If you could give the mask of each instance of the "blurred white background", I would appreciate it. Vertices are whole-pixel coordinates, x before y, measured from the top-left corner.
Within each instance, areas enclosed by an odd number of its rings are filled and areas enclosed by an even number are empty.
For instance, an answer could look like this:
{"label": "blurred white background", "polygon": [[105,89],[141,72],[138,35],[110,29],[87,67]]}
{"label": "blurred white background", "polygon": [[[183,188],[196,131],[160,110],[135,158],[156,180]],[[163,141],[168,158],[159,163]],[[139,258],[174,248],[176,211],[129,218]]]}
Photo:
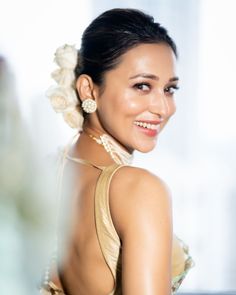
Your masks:
{"label": "blurred white background", "polygon": [[[0,53],[8,62],[15,77],[15,89],[22,114],[31,135],[45,156],[56,153],[58,146],[65,145],[75,132],[69,129],[61,117],[52,110],[44,93],[51,84],[50,73],[55,67],[53,56],[55,49],[65,43],[74,44],[79,48],[81,35],[85,28],[95,16],[107,9],[118,7],[131,7],[141,9],[153,15],[155,19],[166,27],[177,44],[179,55],[180,90],[176,96],[177,113],[161,136],[157,148],[153,152],[143,155],[136,153],[135,164],[151,170],[162,177],[169,185],[173,194],[174,230],[189,246],[196,265],[190,272],[180,291],[217,291],[236,290],[236,183],[235,175],[236,159],[235,155],[236,147],[236,97],[234,92],[236,63],[236,36],[235,32],[236,22],[235,14],[236,4],[235,0],[145,0],[107,1],[69,0],[65,1],[47,0],[35,1],[29,0],[15,1],[1,1],[0,12]],[[14,267],[14,273],[10,273],[11,267],[6,263],[14,263],[14,257],[0,266],[0,284],[13,281],[18,294],[26,294],[22,281],[16,280],[23,266]],[[17,230],[4,228],[0,241],[0,249],[4,248],[4,240],[10,240],[15,257],[21,255],[18,246]],[[7,290],[6,284],[2,290]],[[32,263],[34,257],[30,257]]]}

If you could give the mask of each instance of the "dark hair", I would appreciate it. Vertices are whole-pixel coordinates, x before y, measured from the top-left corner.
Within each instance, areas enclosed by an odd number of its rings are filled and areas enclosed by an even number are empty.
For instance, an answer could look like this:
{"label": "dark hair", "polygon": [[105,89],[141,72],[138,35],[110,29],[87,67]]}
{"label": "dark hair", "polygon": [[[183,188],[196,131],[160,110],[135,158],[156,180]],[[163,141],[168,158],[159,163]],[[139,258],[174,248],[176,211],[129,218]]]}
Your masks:
{"label": "dark hair", "polygon": [[79,56],[78,63],[75,69],[76,80],[81,74],[86,74],[90,76],[95,84],[102,85],[105,72],[115,68],[115,66],[119,64],[120,57],[130,49],[140,44],[147,43],[165,43],[171,47],[176,57],[177,57],[177,51],[175,43],[168,34],[167,30],[158,23],[155,23],[153,17],[141,11],[134,9],[112,9],[103,13],[95,19],[92,22],[86,29],[83,34],[82,39],[81,48],[79,52]]}

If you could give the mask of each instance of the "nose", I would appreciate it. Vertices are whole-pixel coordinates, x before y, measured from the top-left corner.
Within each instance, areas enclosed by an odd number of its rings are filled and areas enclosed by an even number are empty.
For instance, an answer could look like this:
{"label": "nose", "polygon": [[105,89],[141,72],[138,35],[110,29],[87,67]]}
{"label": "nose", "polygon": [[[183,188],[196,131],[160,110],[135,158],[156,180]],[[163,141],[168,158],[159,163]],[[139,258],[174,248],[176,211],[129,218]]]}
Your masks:
{"label": "nose", "polygon": [[168,117],[170,112],[170,108],[168,100],[168,98],[166,97],[164,92],[159,93],[152,97],[150,103],[150,107],[149,109],[151,113],[154,113],[158,115],[159,117],[164,119]]}

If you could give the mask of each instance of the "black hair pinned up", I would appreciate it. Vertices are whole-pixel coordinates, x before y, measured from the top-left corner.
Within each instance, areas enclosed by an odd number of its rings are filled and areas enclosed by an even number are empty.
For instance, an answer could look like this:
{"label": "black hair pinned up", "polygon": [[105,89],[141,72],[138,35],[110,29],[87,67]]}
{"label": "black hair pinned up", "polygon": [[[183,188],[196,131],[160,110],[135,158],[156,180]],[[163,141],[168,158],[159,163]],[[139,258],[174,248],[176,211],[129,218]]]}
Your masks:
{"label": "black hair pinned up", "polygon": [[115,66],[119,64],[120,57],[130,49],[141,44],[164,43],[170,46],[177,57],[177,51],[175,43],[168,34],[167,30],[158,23],[154,22],[153,17],[141,11],[134,9],[112,9],[103,13],[92,21],[92,22],[86,29],[83,34],[82,39],[81,48],[79,52],[79,62],[75,69],[76,80],[81,74],[86,74],[90,76],[95,84],[102,86],[105,72],[115,68]]}

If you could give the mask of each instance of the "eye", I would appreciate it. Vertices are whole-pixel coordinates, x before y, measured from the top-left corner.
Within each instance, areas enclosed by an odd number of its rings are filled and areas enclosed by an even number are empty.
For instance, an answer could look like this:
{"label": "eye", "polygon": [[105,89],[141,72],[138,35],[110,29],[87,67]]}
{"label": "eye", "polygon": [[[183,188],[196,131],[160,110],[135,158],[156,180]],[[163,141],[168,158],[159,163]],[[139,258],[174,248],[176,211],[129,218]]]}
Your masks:
{"label": "eye", "polygon": [[176,85],[172,85],[167,87],[164,89],[165,92],[171,95],[173,95],[176,91],[177,90],[180,88]]}
{"label": "eye", "polygon": [[143,82],[141,83],[136,83],[134,86],[134,88],[139,89],[137,90],[144,91],[145,92],[150,90],[151,89],[151,85],[150,84],[145,82],[146,83]]}

